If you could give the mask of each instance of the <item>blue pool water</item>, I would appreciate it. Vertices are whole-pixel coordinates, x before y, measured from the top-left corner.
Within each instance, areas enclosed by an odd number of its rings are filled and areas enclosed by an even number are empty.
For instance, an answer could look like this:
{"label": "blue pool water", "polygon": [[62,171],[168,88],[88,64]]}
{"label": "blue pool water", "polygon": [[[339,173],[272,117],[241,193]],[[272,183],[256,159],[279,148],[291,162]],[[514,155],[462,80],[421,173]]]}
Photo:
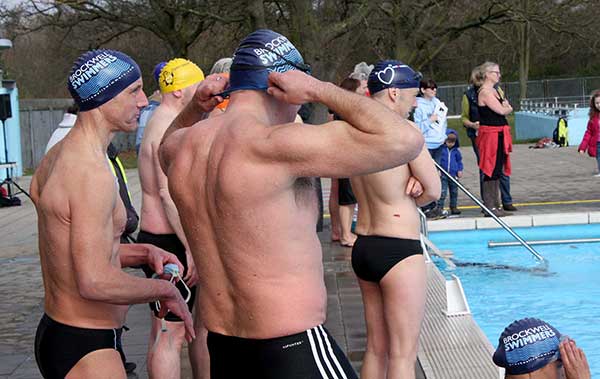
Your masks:
{"label": "blue pool water", "polygon": [[[499,336],[505,327],[515,320],[526,317],[535,317],[543,319],[576,341],[586,354],[592,370],[592,377],[600,377],[600,243],[533,246],[536,250],[550,262],[548,272],[536,272],[537,263],[523,246],[487,248],[488,241],[515,241],[504,229],[489,230],[459,231],[430,233],[430,239],[442,250],[451,250],[459,267],[450,271],[442,260],[434,258],[436,265],[448,279],[451,273],[459,276],[466,294],[473,316],[492,344],[496,348]],[[600,238],[600,224],[523,228],[514,229],[526,240],[570,239],[577,238]]]}

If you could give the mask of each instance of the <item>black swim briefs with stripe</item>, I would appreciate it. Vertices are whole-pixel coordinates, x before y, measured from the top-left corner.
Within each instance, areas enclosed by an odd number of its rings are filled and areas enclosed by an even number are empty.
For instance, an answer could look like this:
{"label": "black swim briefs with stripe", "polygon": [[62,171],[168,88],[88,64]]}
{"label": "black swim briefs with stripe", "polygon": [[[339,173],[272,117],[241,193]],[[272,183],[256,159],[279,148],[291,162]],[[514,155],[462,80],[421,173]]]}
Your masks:
{"label": "black swim briefs with stripe", "polygon": [[329,333],[323,326],[319,325],[300,333],[282,337],[267,339],[250,339],[223,335],[209,331],[207,341],[210,357],[211,379],[250,378],[273,379],[358,379],[347,358]]}

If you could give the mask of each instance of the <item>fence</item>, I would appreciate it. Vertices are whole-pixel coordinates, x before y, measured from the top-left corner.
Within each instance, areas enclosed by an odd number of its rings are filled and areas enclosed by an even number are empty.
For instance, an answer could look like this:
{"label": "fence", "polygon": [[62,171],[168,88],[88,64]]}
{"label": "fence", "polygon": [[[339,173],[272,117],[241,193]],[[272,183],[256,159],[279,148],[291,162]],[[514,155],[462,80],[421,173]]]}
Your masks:
{"label": "fence", "polygon": [[[555,98],[574,97],[581,97],[588,98],[593,90],[600,88],[600,77],[584,77],[580,78],[554,79],[528,81],[526,98],[531,99],[545,99],[549,102]],[[447,85],[439,84],[437,94],[438,98],[446,103],[449,115],[458,115],[461,111],[461,103],[463,94],[467,87],[467,84],[455,85]],[[507,82],[501,84],[501,86],[512,105],[518,110],[520,109],[520,87],[519,82]]]}
{"label": "fence", "polygon": [[[44,155],[46,145],[52,134],[62,119],[65,110],[73,101],[69,99],[37,99],[33,100],[19,100],[20,112],[20,131],[23,165],[24,169],[35,169]],[[135,133],[118,133],[112,141],[119,150],[129,150],[135,147]]]}

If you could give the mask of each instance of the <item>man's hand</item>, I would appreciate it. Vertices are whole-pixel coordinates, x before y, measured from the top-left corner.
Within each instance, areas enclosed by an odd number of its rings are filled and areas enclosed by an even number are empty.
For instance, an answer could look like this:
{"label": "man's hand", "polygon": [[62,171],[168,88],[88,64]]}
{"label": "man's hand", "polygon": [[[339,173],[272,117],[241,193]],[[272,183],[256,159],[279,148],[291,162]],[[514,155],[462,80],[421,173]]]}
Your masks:
{"label": "man's hand", "polygon": [[228,78],[217,74],[207,76],[204,81],[201,82],[197,88],[192,101],[204,112],[207,113],[211,112],[216,106],[224,100],[223,97],[217,95],[222,93],[226,88],[228,84]]}
{"label": "man's hand", "polygon": [[194,286],[198,281],[198,276],[194,261],[192,256],[188,249],[187,251],[186,249],[187,271],[187,272],[184,278],[183,278],[187,286],[190,287]]}
{"label": "man's hand", "polygon": [[584,155],[586,153],[582,150],[578,150],[578,151],[580,155]]}
{"label": "man's hand", "polygon": [[566,379],[591,379],[591,374],[587,359],[582,349],[578,348],[573,340],[567,338],[560,343],[559,347],[561,358],[565,371]]}
{"label": "man's hand", "polygon": [[182,264],[175,255],[153,245],[148,245],[149,253],[148,251],[147,262],[148,266],[159,276],[163,274],[163,269],[165,265],[169,263],[173,263],[177,265],[179,269],[179,272],[183,273],[184,269]]}
{"label": "man's hand", "polygon": [[434,112],[429,118],[429,119],[431,122],[435,122],[438,121],[438,114]]}
{"label": "man's hand", "polygon": [[405,194],[414,198],[417,198],[423,194],[423,187],[422,185],[415,177],[411,176],[408,181],[405,192]]}
{"label": "man's hand", "polygon": [[291,104],[299,105],[310,102],[316,101],[316,92],[324,83],[298,70],[293,70],[283,73],[273,72],[269,74],[267,93],[279,100]]}
{"label": "man's hand", "polygon": [[460,178],[462,178],[463,174],[463,172],[462,171],[458,171],[457,173],[457,177]]}
{"label": "man's hand", "polygon": [[476,130],[478,130],[480,126],[480,122],[478,121],[471,124],[473,125],[471,127]]}
{"label": "man's hand", "polygon": [[189,343],[196,337],[193,325],[192,317],[188,307],[178,290],[173,286],[172,295],[163,299],[159,299],[161,307],[158,316],[160,318],[164,318],[169,311],[180,318],[184,323],[186,331],[186,339]]}

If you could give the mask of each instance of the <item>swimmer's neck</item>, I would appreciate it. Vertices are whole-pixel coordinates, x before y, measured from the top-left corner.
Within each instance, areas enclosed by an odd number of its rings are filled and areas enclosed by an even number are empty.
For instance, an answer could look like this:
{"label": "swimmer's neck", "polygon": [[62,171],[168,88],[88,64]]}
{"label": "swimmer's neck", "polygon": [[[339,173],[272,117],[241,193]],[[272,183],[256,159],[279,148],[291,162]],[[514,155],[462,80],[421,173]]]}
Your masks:
{"label": "swimmer's neck", "polygon": [[179,114],[185,107],[189,101],[186,101],[182,98],[178,98],[169,93],[164,95],[159,106],[160,109],[165,110]]}
{"label": "swimmer's neck", "polygon": [[88,112],[80,112],[74,125],[69,134],[75,132],[75,135],[81,135],[78,138],[82,139],[95,149],[103,153],[105,153],[110,143],[118,129],[113,126],[105,119],[92,110]]}
{"label": "swimmer's neck", "polygon": [[294,106],[276,99],[264,91],[252,90],[243,90],[232,93],[227,111],[232,112],[240,113],[246,116],[252,116],[265,125],[277,125],[294,122],[296,111],[293,111]]}

